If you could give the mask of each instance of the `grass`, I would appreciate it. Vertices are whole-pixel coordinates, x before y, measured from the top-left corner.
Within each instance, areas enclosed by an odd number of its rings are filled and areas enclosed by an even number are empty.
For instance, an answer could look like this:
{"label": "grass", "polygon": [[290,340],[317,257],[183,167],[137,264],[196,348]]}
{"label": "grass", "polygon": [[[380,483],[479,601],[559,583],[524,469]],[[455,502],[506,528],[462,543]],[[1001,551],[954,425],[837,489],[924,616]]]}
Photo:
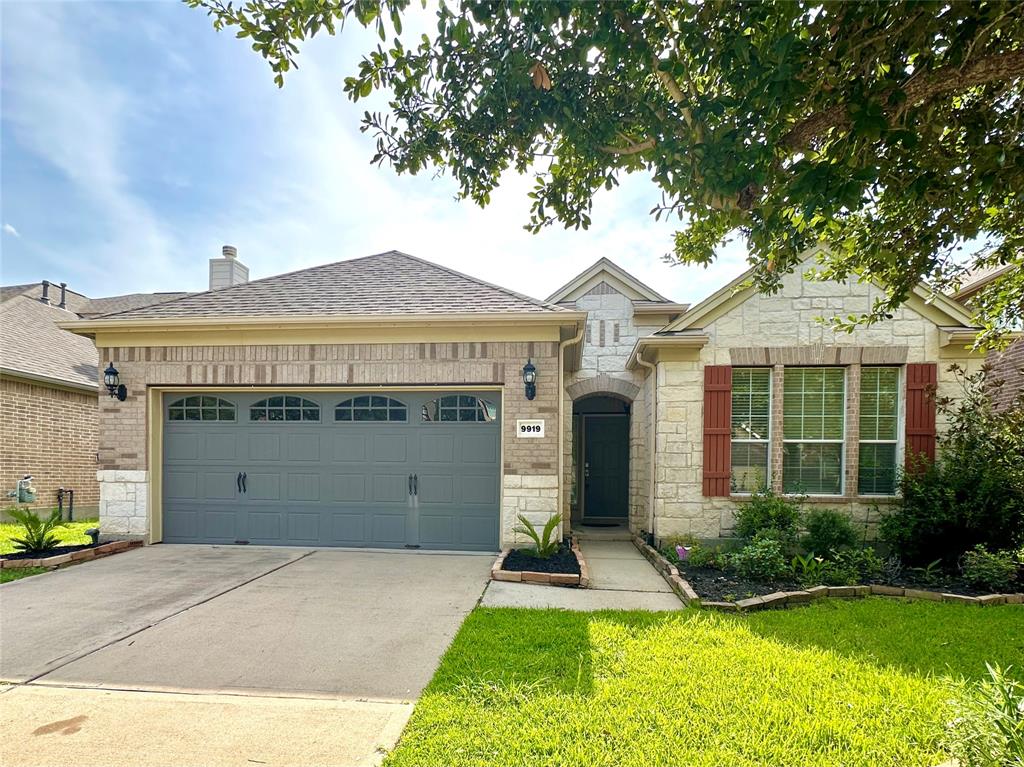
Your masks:
{"label": "grass", "polygon": [[32,567],[30,568],[20,568],[4,569],[0,570],[0,584],[21,579],[26,577],[40,574],[48,571],[48,568],[38,567]]}
{"label": "grass", "polygon": [[[85,530],[97,526],[98,519],[86,519],[67,523],[54,529],[54,534],[60,539],[61,545],[75,545],[91,543],[91,539],[85,534]],[[16,523],[0,523],[0,555],[14,553],[12,539],[21,535],[23,530],[22,526]]]}
{"label": "grass", "polygon": [[868,599],[739,617],[692,611],[670,614],[634,612],[575,613],[550,610],[477,609],[467,619],[421,699],[387,767],[522,766],[581,764],[590,767],[699,767],[772,765],[929,767],[945,760],[939,745],[953,679],[982,677],[987,659],[1024,671],[1024,610],[1014,606],[985,608],[948,604]]}

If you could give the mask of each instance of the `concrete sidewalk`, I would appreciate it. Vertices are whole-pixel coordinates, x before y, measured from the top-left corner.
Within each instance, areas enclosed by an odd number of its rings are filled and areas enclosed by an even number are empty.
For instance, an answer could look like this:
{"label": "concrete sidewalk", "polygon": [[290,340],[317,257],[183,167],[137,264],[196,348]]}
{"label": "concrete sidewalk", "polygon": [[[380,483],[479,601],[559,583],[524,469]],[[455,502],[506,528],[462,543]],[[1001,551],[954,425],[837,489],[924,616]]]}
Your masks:
{"label": "concrete sidewalk", "polygon": [[584,611],[611,609],[660,611],[681,610],[684,606],[668,585],[630,541],[600,540],[580,540],[580,548],[590,567],[592,585],[590,589],[559,588],[527,584],[490,581],[480,605],[487,607],[511,607],[556,608]]}

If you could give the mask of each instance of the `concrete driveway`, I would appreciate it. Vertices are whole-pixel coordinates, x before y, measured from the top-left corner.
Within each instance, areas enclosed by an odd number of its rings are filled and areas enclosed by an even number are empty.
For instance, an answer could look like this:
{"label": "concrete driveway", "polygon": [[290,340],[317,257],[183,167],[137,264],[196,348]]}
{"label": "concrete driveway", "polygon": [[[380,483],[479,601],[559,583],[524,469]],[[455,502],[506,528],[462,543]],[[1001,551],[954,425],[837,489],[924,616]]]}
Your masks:
{"label": "concrete driveway", "polygon": [[[144,548],[84,565],[0,586],[0,679],[11,684],[0,696],[0,761],[4,764],[111,764],[94,745],[100,742],[125,743],[138,733],[140,752],[117,760],[117,764],[371,764],[396,738],[414,700],[433,674],[442,653],[485,588],[491,559],[485,556],[278,548],[162,545]],[[166,758],[161,758],[160,731],[171,737]]]}

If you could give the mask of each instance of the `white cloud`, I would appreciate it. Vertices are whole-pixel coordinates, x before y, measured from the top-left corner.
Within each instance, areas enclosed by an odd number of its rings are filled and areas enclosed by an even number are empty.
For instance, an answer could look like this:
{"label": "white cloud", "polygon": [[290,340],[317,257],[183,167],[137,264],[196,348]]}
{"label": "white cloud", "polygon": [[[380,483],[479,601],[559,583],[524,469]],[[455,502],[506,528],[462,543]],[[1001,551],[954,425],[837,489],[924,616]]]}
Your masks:
{"label": "white cloud", "polygon": [[8,234],[17,238],[20,238],[21,235],[15,227],[9,223],[5,223],[3,226],[3,231]]}

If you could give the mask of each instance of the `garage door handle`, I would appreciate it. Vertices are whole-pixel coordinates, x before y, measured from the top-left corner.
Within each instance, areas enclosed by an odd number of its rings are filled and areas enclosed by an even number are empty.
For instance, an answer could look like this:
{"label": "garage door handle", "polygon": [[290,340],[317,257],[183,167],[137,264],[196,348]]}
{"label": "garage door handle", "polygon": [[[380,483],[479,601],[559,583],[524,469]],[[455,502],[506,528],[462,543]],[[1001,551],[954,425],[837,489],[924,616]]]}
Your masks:
{"label": "garage door handle", "polygon": [[413,494],[418,497],[418,475],[414,473],[413,478]]}
{"label": "garage door handle", "polygon": [[243,473],[239,472],[236,477],[236,483],[238,492],[242,494],[242,474]]}
{"label": "garage door handle", "polygon": [[408,477],[408,493],[410,496],[413,495],[413,476],[411,473]]}
{"label": "garage door handle", "polygon": [[241,474],[241,478],[242,492],[247,494],[247,473],[243,472]]}

